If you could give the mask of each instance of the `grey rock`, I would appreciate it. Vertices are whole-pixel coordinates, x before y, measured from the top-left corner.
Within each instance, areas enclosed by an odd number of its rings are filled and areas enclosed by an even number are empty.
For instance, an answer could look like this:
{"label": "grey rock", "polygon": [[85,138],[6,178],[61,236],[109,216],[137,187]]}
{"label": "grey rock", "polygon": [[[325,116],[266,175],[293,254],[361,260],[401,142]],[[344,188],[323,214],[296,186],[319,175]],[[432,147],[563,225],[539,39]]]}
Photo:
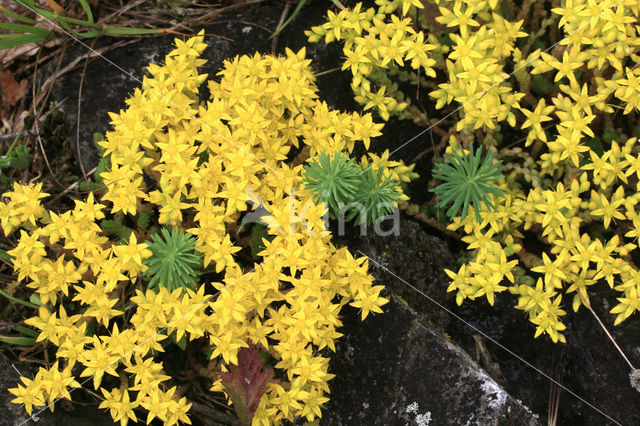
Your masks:
{"label": "grey rock", "polygon": [[330,363],[331,372],[337,376],[331,382],[331,399],[324,412],[322,424],[333,425],[415,425],[430,418],[433,425],[539,425],[539,421],[527,408],[513,398],[480,367],[469,355],[430,326],[427,318],[419,314],[392,296],[383,313],[361,322],[355,309],[345,308],[344,325],[345,336],[340,339]]}

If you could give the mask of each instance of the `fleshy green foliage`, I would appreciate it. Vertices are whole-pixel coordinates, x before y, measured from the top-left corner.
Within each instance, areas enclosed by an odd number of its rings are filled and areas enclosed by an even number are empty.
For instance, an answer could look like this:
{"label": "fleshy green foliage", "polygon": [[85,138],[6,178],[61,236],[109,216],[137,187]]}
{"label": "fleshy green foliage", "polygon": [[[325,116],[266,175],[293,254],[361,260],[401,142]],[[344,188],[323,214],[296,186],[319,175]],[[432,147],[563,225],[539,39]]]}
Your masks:
{"label": "fleshy green foliage", "polygon": [[193,289],[202,266],[202,260],[195,250],[195,238],[190,234],[173,227],[170,232],[165,228],[161,229],[163,239],[157,233],[151,236],[151,243],[146,243],[153,254],[150,258],[143,260],[148,269],[144,276],[149,282],[147,288],[158,290],[161,285],[171,291],[180,288],[185,288]]}
{"label": "fleshy green foliage", "polygon": [[430,191],[435,192],[440,199],[436,206],[442,207],[451,201],[455,202],[447,211],[447,216],[451,219],[456,216],[462,205],[462,219],[466,217],[470,202],[473,207],[477,223],[481,222],[479,211],[481,202],[491,211],[496,210],[488,194],[499,196],[504,195],[504,191],[489,181],[502,179],[501,171],[504,167],[498,167],[492,163],[493,152],[489,150],[486,156],[482,159],[482,147],[475,152],[471,144],[469,155],[463,149],[460,154],[453,149],[453,156],[445,154],[445,161],[451,164],[440,163],[436,164],[437,169],[433,171],[435,177],[445,182]]}
{"label": "fleshy green foliage", "polygon": [[7,167],[13,168],[20,171],[27,169],[30,163],[30,157],[28,149],[25,144],[19,144],[13,148],[10,149],[6,156],[0,157],[0,168]]}
{"label": "fleshy green foliage", "polygon": [[104,155],[105,149],[100,144],[100,142],[104,141],[104,137],[101,133],[97,132],[93,134],[93,140],[94,144],[97,148],[100,159],[97,166],[93,176],[96,181],[96,183],[103,184],[101,176],[102,173],[107,172],[110,164],[109,157]]}
{"label": "fleshy green foliage", "polygon": [[105,219],[100,222],[100,226],[104,231],[117,237],[124,242],[128,242],[129,236],[131,235],[132,229],[121,223],[121,221],[109,219]]}
{"label": "fleshy green foliage", "polygon": [[400,199],[402,194],[399,185],[399,180],[385,167],[379,167],[374,170],[366,161],[360,167],[345,154],[338,152],[334,153],[333,158],[321,151],[305,168],[304,179],[305,187],[313,196],[315,203],[323,202],[327,205],[334,216],[338,216],[348,210],[347,221],[357,218],[356,223],[370,225],[380,218],[392,212],[394,207]]}
{"label": "fleshy green foliage", "polygon": [[364,210],[352,210],[348,216],[348,220],[357,217],[356,225],[359,225],[364,222],[369,225],[393,211],[393,207],[399,200],[400,193],[398,191],[399,182],[393,178],[391,174],[384,177],[384,168],[378,168],[368,167],[359,174],[360,180],[359,188],[356,194],[355,201],[356,205],[364,206]]}
{"label": "fleshy green foliage", "polygon": [[305,166],[304,180],[305,188],[313,194],[314,203],[324,202],[333,214],[337,215],[343,208],[347,204],[354,198],[359,185],[359,176],[360,171],[356,165],[347,155],[340,152],[335,152],[332,159],[326,152],[320,152],[318,156],[311,161],[309,165]]}
{"label": "fleshy green foliage", "polygon": [[252,228],[251,241],[251,247],[252,257],[257,260],[260,256],[259,255],[260,252],[265,249],[265,245],[262,238],[267,238],[265,239],[270,240],[273,238],[268,235],[266,226],[260,223],[255,223]]}
{"label": "fleshy green foliage", "polygon": [[138,227],[142,230],[146,230],[149,228],[151,216],[150,215],[147,211],[139,211],[136,223]]}

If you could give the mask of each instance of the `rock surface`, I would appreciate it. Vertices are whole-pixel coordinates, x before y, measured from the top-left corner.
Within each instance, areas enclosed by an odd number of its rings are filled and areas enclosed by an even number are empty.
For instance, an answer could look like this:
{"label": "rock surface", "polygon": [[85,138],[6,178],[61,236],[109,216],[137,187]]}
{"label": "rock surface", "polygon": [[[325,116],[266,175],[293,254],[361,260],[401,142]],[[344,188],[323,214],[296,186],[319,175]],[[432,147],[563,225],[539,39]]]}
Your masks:
{"label": "rock surface", "polygon": [[[478,351],[476,339],[479,329],[491,338],[480,338],[492,360],[492,377],[502,383],[509,394],[523,401],[536,413],[547,416],[551,377],[565,387],[560,393],[558,424],[577,425],[640,425],[640,393],[631,388],[629,382],[629,368],[589,312],[583,308],[580,312],[567,314],[567,344],[554,344],[546,337],[533,338],[535,328],[520,311],[514,310],[515,300],[508,292],[497,294],[494,306],[489,306],[486,300],[466,301],[461,307],[455,304],[453,293],[445,293],[450,279],[443,272],[444,268],[457,269],[463,253],[440,238],[425,232],[418,223],[400,220],[398,236],[376,236],[370,227],[366,236],[360,237],[357,230],[351,229],[339,240],[354,252],[370,257],[370,271],[391,293],[400,297],[420,314],[425,316],[436,332],[447,333],[456,344],[475,357]],[[640,318],[630,317],[623,324],[609,328],[615,339],[632,361],[637,360],[640,354]],[[615,302],[615,296],[609,288],[595,286],[590,291],[592,303],[599,316],[609,324],[613,322],[608,311]],[[345,327],[348,331],[342,331],[349,340],[361,331],[365,336],[368,332],[368,317],[366,322]],[[386,347],[380,345],[370,350],[385,351]],[[495,340],[500,346],[490,341]]]}
{"label": "rock surface", "polygon": [[361,322],[359,314],[352,308],[345,309],[345,330],[353,330],[338,341],[330,366],[336,377],[331,383],[331,399],[324,412],[322,424],[337,425],[425,425],[428,418],[436,425],[539,425],[539,421],[529,410],[509,395],[471,359],[469,355],[430,326],[426,317],[418,314],[394,296],[384,309],[385,313]]}

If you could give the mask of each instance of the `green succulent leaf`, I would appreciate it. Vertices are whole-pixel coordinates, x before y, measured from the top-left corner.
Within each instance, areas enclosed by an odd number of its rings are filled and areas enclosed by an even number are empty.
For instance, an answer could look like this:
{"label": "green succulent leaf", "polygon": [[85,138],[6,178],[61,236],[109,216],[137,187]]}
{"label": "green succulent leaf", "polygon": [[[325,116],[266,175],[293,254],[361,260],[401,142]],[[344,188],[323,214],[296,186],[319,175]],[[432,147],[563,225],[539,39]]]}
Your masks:
{"label": "green succulent leaf", "polygon": [[157,234],[151,235],[151,242],[146,242],[153,255],[143,261],[148,268],[143,276],[148,282],[148,288],[158,291],[160,286],[166,287],[170,291],[180,288],[194,289],[197,279],[201,273],[202,265],[202,257],[195,249],[196,240],[194,236],[173,227],[170,232],[165,227],[161,231],[162,237]]}
{"label": "green succulent leaf", "polygon": [[30,163],[30,157],[28,149],[24,144],[20,143],[14,148],[9,151],[8,155],[10,166],[20,171],[28,168]]}
{"label": "green succulent leaf", "polygon": [[393,178],[390,173],[385,179],[383,168],[378,168],[374,170],[370,165],[359,174],[360,181],[358,190],[354,199],[356,208],[351,210],[346,219],[350,220],[357,216],[356,225],[364,223],[368,226],[375,222],[379,219],[393,212],[394,205],[398,202],[401,194],[398,191],[399,181]]}
{"label": "green succulent leaf", "polygon": [[359,170],[355,163],[345,154],[336,151],[331,158],[326,152],[320,152],[305,168],[303,176],[303,182],[305,185],[305,189],[311,193],[315,203],[324,202],[334,215],[338,214],[346,204],[353,200],[358,189],[359,179]]}
{"label": "green succulent leaf", "polygon": [[132,229],[128,227],[118,220],[104,219],[100,221],[100,226],[102,230],[106,232],[119,238],[123,242],[127,243],[132,232]]}
{"label": "green succulent leaf", "polygon": [[433,176],[444,182],[430,191],[435,193],[439,200],[435,207],[444,207],[451,201],[455,201],[446,213],[450,220],[457,215],[462,207],[462,220],[466,217],[469,206],[473,207],[477,223],[481,221],[479,213],[480,205],[484,204],[490,211],[497,211],[490,198],[489,193],[499,197],[506,192],[490,182],[503,178],[501,172],[504,168],[499,160],[496,165],[492,162],[494,155],[492,151],[488,151],[487,155],[483,158],[481,148],[474,152],[473,146],[470,147],[468,156],[463,150],[453,150],[453,156],[445,154],[444,158],[445,162],[439,162],[433,172]]}

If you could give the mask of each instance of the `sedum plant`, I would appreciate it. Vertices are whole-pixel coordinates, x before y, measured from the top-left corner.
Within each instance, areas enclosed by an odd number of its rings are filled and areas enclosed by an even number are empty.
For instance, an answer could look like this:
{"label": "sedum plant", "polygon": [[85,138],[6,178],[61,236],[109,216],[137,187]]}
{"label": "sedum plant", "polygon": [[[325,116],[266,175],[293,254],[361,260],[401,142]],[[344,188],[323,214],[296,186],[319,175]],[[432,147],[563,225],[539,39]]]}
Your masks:
{"label": "sedum plant", "polygon": [[147,244],[152,255],[144,260],[144,265],[148,268],[145,272],[144,279],[148,280],[147,288],[157,290],[161,287],[165,287],[170,291],[180,288],[188,288],[193,289],[196,284],[202,264],[201,255],[196,252],[196,242],[195,237],[174,227],[169,231],[164,227],[161,232],[162,236],[154,233],[151,237],[151,242]]}
{"label": "sedum plant", "polygon": [[[209,391],[234,397],[244,421],[259,425],[276,424],[299,416],[311,421],[320,417],[329,392],[329,357],[340,335],[340,310],[347,304],[360,310],[362,319],[379,312],[387,300],[380,295],[383,286],[373,284],[366,258],[356,258],[345,248],[335,248],[322,220],[326,207],[314,204],[312,194],[304,190],[303,167],[285,162],[293,147],[314,156],[321,152],[351,152],[357,143],[367,146],[383,127],[367,115],[331,110],[319,97],[304,49],[281,56],[259,55],[236,57],[225,62],[216,80],[207,81],[210,97],[202,100],[198,96],[208,77],[197,70],[205,61],[199,57],[206,46],[201,35],[185,41],[176,40],[176,46],[161,65],[150,65],[143,83],[126,102],[127,108],[111,115],[113,128],[100,143],[109,164],[100,177],[107,190],[98,201],[92,193],[84,200],[76,200],[73,210],[57,212],[42,207],[42,184],[16,184],[0,204],[0,221],[5,235],[16,238],[16,247],[10,251],[18,281],[35,291],[44,305],[26,322],[39,331],[38,341],[50,342],[57,362],[9,390],[30,414],[36,414],[62,396],[73,397],[73,388],[88,381],[103,399],[100,405],[119,423],[159,420],[165,424],[189,423],[190,402],[177,389],[158,356],[174,343],[188,347],[194,341],[209,345],[216,376]],[[256,263],[241,252],[244,242],[235,238],[239,223],[250,213],[249,202],[264,207],[265,238]],[[98,225],[104,219],[153,228],[166,227],[164,242],[143,230],[133,232],[127,241],[116,241]],[[378,164],[397,178],[410,179],[412,168],[389,161]],[[268,354],[273,360],[273,375],[263,370],[250,347]],[[192,247],[201,259],[207,280],[198,279]],[[150,289],[140,285],[151,273],[153,277]],[[159,264],[173,256],[172,266]]]}
{"label": "sedum plant", "polygon": [[316,159],[312,160],[309,165],[305,167],[303,182],[307,191],[311,193],[315,203],[323,202],[335,217],[348,212],[347,221],[356,218],[356,225],[364,224],[370,225],[391,212],[397,205],[398,201],[408,199],[402,193],[399,184],[399,178],[394,176],[388,168],[380,167],[373,168],[366,160],[359,166],[346,155],[340,152],[334,153],[332,157],[321,151]]}
{"label": "sedum plant", "polygon": [[437,169],[434,173],[435,177],[445,182],[432,190],[441,198],[436,207],[444,206],[451,201],[455,201],[446,214],[452,219],[462,207],[461,219],[465,219],[470,202],[473,207],[477,222],[481,221],[479,213],[482,202],[489,210],[496,211],[488,194],[493,194],[499,196],[504,194],[504,190],[500,189],[490,181],[503,178],[498,167],[492,163],[493,151],[489,151],[486,157],[482,157],[482,147],[474,153],[472,144],[468,152],[453,150],[453,156],[445,154],[445,160],[450,164],[440,163],[436,165]]}
{"label": "sedum plant", "polygon": [[323,202],[335,216],[348,204],[353,200],[358,190],[359,184],[359,170],[355,163],[346,155],[341,152],[334,153],[332,157],[328,154],[324,152],[320,152],[305,168],[304,177],[305,189],[311,193],[315,203]]}
{"label": "sedum plant", "polygon": [[374,169],[373,165],[368,165],[360,172],[360,185],[354,201],[355,205],[347,217],[348,220],[355,218],[358,225],[364,223],[370,225],[380,218],[392,212],[398,201],[407,198],[402,196],[398,180],[394,179],[390,173],[385,176],[384,169],[380,167]]}
{"label": "sedum plant", "polygon": [[[570,306],[575,312],[583,306],[590,308],[589,289],[595,285],[608,286],[618,301],[609,309],[615,326],[640,310],[640,283],[637,279],[639,266],[634,260],[640,234],[640,220],[637,213],[639,168],[637,135],[633,122],[640,109],[638,27],[634,24],[640,11],[636,1],[569,1],[558,4],[547,17],[541,18],[535,1],[527,0],[516,6],[512,1],[431,0],[375,0],[375,7],[364,8],[360,2],[348,9],[328,13],[326,22],[307,31],[310,42],[342,42],[345,59],[342,69],[350,71],[355,99],[386,121],[391,115],[443,130],[439,148],[454,154],[459,146],[484,146],[505,164],[505,176],[491,182],[497,193],[485,192],[482,203],[469,202],[473,213],[454,217],[448,229],[461,229],[473,259],[457,271],[445,270],[452,280],[448,290],[455,293],[457,302],[484,297],[492,304],[497,293],[509,291],[516,298],[515,307],[525,312],[535,328],[534,336],[547,335],[555,342],[565,342],[563,318]],[[415,105],[416,98],[402,91],[412,86],[426,88],[437,109],[443,109],[443,117],[429,116]],[[522,248],[525,231],[539,239],[537,246],[548,248],[531,253]],[[468,187],[464,180],[433,192],[464,193]],[[446,179],[456,175],[455,167],[436,170],[436,176]],[[516,9],[527,21],[508,18]]]}

